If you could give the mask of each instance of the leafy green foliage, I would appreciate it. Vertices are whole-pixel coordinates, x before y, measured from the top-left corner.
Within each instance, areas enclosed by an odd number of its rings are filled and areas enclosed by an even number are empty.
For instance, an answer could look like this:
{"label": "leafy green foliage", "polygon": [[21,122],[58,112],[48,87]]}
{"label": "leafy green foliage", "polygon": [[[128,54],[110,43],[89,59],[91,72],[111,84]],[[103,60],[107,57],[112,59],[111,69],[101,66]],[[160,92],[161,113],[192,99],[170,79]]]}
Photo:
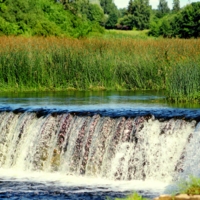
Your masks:
{"label": "leafy green foliage", "polygon": [[[91,13],[92,20],[87,19],[87,13],[83,12],[82,16],[74,15],[70,10],[64,10],[62,3],[57,3],[52,0],[37,0],[33,1],[29,0],[14,0],[16,1],[9,0],[5,0],[0,3],[0,34],[3,35],[22,35],[20,34],[31,36],[31,35],[46,36],[52,35],[59,36],[64,36],[81,37],[86,35],[92,31],[92,27],[101,22],[102,13],[100,7],[99,10],[95,7]],[[93,8],[95,6],[87,4]],[[87,30],[82,31],[83,27]],[[81,10],[84,6],[82,4]]]}
{"label": "leafy green foliage", "polygon": [[162,18],[157,20],[158,23],[151,23],[150,30],[149,34],[155,36],[161,35],[165,37],[169,37],[192,38],[192,37],[196,38],[200,37],[200,2],[196,2],[188,5],[178,12],[174,14],[170,14],[166,15]]}
{"label": "leafy green foliage", "polygon": [[150,10],[149,0],[133,0],[135,1],[130,0],[128,8],[128,14],[123,17],[120,21],[120,24],[128,26],[132,29],[135,28],[139,30],[141,30],[148,29],[149,27],[150,22],[150,18],[151,8]]}
{"label": "leafy green foliage", "polygon": [[157,16],[158,18],[162,18],[162,17],[170,12],[170,10],[168,6],[168,4],[166,0],[159,0],[159,3],[157,12]]}
{"label": "leafy green foliage", "polygon": [[160,27],[162,22],[160,21],[162,20],[155,19],[157,20],[152,20],[150,23],[150,30],[148,34],[149,36],[153,36],[158,37],[160,36]]}
{"label": "leafy green foliage", "polygon": [[110,14],[107,21],[105,25],[106,28],[109,29],[115,28],[117,21],[118,18],[116,13],[112,12],[114,13],[110,13]]}
{"label": "leafy green foliage", "polygon": [[104,20],[104,15],[103,11],[100,7],[99,5],[95,4],[91,4],[89,5],[88,14],[88,18],[90,21],[99,22],[97,23],[102,24]]}
{"label": "leafy green foliage", "polygon": [[173,0],[173,6],[172,11],[175,13],[179,11],[180,9],[180,0]]}
{"label": "leafy green foliage", "polygon": [[107,17],[107,20],[105,20],[105,25],[104,23],[105,28],[110,29],[115,28],[115,26],[116,26],[119,14],[119,12],[116,6],[113,2],[112,0],[100,0],[100,4],[103,9],[104,13]]}
{"label": "leafy green foliage", "polygon": [[187,38],[196,37],[194,38],[200,37],[200,2],[194,2],[196,3],[192,3],[184,8],[182,11],[177,14],[173,21],[174,25],[178,27],[177,32],[175,32],[175,34],[182,38]]}
{"label": "leafy green foliage", "polygon": [[174,15],[170,14],[172,15],[167,15],[162,18],[160,26],[159,34],[163,36],[165,39],[166,37],[170,38],[174,36],[174,31],[172,23],[173,25],[173,19]]}
{"label": "leafy green foliage", "polygon": [[119,17],[124,17],[127,13],[127,9],[125,8],[120,8],[119,11]]}

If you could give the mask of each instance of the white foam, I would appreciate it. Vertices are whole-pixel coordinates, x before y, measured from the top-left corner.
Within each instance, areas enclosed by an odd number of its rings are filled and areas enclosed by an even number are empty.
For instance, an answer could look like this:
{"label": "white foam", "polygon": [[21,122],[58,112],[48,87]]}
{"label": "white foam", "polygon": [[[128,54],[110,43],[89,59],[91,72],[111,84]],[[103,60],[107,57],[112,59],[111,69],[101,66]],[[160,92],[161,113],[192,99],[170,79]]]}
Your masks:
{"label": "white foam", "polygon": [[28,172],[10,169],[0,169],[0,179],[2,179],[8,181],[26,181],[42,183],[46,185],[50,185],[53,184],[58,186],[75,187],[91,188],[93,190],[106,190],[104,189],[121,192],[130,191],[139,191],[137,190],[149,191],[159,193],[161,193],[165,191],[166,187],[168,187],[169,183],[162,182],[158,181],[150,180],[140,181],[142,180],[122,181],[114,181],[101,178],[97,178],[80,176],[74,176],[58,173],[32,172]]}

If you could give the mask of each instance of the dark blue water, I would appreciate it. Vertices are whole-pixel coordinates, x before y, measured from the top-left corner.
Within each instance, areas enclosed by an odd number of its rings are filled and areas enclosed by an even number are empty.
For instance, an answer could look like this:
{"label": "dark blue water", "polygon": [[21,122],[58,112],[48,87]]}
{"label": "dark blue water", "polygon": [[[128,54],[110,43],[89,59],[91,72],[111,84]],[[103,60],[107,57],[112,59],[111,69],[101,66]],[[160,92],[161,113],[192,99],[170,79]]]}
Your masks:
{"label": "dark blue water", "polygon": [[99,91],[101,92],[83,92],[71,91],[69,92],[47,92],[35,93],[37,92],[29,93],[0,93],[0,110],[15,110],[15,112],[20,112],[29,111],[38,112],[40,116],[50,113],[54,113],[73,112],[79,115],[93,115],[98,113],[103,116],[107,116],[118,117],[122,116],[131,117],[147,115],[153,115],[158,118],[169,119],[173,117],[188,119],[188,120],[195,119],[198,121],[200,120],[200,104],[188,103],[182,104],[166,102],[165,95],[163,92],[152,91],[122,92]]}
{"label": "dark blue water", "polygon": [[[6,181],[1,181],[0,184],[0,199],[14,199],[12,200],[21,199],[36,199],[34,200],[43,199],[45,200],[48,199],[54,200],[59,199],[65,199],[70,200],[74,199],[89,200],[103,200],[108,198],[109,197],[111,199],[123,197],[124,197],[131,192],[129,191],[125,191],[121,192],[113,191],[111,189],[100,187],[101,188],[74,187],[69,187],[59,186],[55,184],[52,183],[48,185],[40,183],[32,182]],[[149,198],[153,198],[155,196],[155,192],[153,195],[150,191],[138,191],[138,193],[144,196]]]}
{"label": "dark blue water", "polygon": [[53,183],[47,184],[40,183],[34,182],[24,182],[26,181],[21,182],[14,180],[16,181],[3,181],[3,179],[0,183],[0,198],[3,199],[53,199],[51,200],[60,199],[91,199],[95,200],[105,199],[108,197],[124,197],[125,192],[116,192],[110,191],[106,188],[95,188],[94,192],[94,188],[80,187],[69,187],[59,186]]}

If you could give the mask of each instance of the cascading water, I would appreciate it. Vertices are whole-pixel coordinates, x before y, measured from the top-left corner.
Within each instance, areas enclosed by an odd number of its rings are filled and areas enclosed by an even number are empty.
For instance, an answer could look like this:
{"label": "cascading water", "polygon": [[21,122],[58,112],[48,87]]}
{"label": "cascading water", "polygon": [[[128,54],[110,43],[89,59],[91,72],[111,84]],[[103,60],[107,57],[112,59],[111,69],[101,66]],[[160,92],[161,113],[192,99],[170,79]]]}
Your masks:
{"label": "cascading water", "polygon": [[117,117],[101,116],[100,114],[80,115],[76,113],[62,112],[64,113],[52,113],[40,115],[36,112],[25,112],[1,111],[0,116],[0,165],[1,169],[9,169],[33,172],[38,172],[59,173],[64,175],[90,177],[104,178],[110,180],[152,180],[169,181],[186,176],[192,171],[199,176],[198,170],[195,171],[196,167],[200,165],[200,161],[196,153],[199,143],[200,126],[196,120],[189,120],[172,118],[168,119],[157,118],[152,115],[139,116],[135,117]]}
{"label": "cascading water", "polygon": [[184,106],[170,105],[163,101],[163,94],[144,91],[140,92],[77,92],[23,93],[0,94],[0,199],[47,200],[75,200],[104,200],[108,198],[123,197],[135,191],[144,197],[153,198],[175,188],[173,182],[183,178],[187,178],[190,174],[200,176],[199,170],[200,164],[199,154],[200,130],[200,109],[199,105]]}

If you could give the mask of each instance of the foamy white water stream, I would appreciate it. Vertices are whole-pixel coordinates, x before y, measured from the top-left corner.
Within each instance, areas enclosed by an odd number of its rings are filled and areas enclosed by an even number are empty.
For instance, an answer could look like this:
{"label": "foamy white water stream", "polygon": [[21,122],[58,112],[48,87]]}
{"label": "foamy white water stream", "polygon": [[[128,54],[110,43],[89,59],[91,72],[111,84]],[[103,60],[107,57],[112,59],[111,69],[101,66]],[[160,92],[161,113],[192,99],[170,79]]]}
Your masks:
{"label": "foamy white water stream", "polygon": [[89,177],[77,176],[63,175],[65,174],[57,173],[33,172],[14,170],[1,169],[0,172],[0,177],[4,179],[5,180],[15,180],[23,182],[24,181],[37,182],[42,183],[47,185],[51,185],[53,183],[58,186],[75,187],[81,187],[86,188],[84,189],[90,188],[94,190],[100,190],[104,187],[104,190],[109,190],[121,192],[129,191],[148,190],[152,192],[158,192],[162,193],[166,188],[169,184],[160,181],[150,180],[144,181],[140,180],[136,181],[116,181],[100,178]]}
{"label": "foamy white water stream", "polygon": [[10,181],[35,182],[47,185],[51,184],[59,186],[72,187],[80,187],[79,193],[88,191],[92,188],[93,191],[119,191],[123,192],[130,191],[149,191],[157,193],[161,193],[166,192],[171,182],[192,174],[199,176],[199,172],[200,160],[198,156],[200,137],[200,125],[194,120],[189,121],[182,119],[157,119],[153,116],[128,117],[103,117],[98,114],[82,116],[71,113],[52,113],[40,115],[36,112],[0,112],[0,178],[5,181]]}

